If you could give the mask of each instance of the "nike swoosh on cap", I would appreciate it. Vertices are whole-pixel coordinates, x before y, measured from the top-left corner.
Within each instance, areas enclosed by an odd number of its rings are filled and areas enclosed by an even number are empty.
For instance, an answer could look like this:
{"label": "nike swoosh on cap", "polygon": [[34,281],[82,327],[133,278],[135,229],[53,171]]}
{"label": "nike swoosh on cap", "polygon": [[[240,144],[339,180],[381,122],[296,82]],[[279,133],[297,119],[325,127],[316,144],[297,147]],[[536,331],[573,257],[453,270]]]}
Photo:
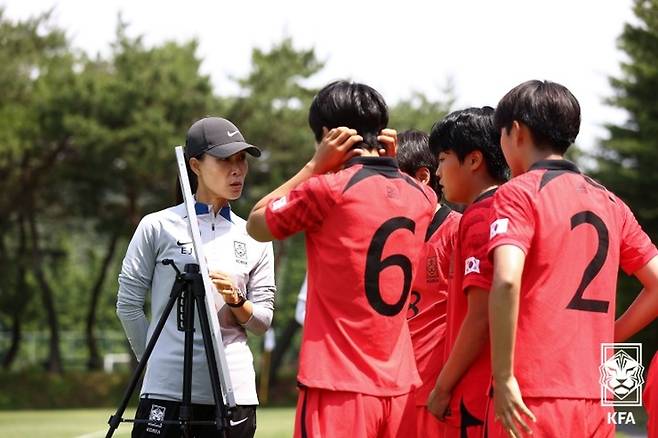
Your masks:
{"label": "nike swoosh on cap", "polygon": [[234,426],[240,424],[244,422],[249,418],[247,417],[244,418],[244,419],[237,421],[229,420],[230,426]]}
{"label": "nike swoosh on cap", "polygon": [[230,137],[232,137],[238,133],[239,131],[237,130],[233,132],[227,131],[227,135]]}

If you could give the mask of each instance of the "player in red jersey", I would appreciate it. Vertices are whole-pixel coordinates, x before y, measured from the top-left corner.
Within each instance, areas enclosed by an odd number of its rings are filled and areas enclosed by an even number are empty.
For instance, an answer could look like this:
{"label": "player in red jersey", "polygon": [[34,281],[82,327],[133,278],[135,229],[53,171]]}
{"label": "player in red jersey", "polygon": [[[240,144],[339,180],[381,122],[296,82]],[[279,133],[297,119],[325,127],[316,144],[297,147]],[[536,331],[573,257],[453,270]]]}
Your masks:
{"label": "player in red jersey", "polygon": [[498,185],[507,181],[508,169],[501,151],[499,131],[495,129],[492,107],[466,109],[451,113],[433,128],[430,138],[430,146],[439,159],[438,175],[447,201],[467,205],[460,222],[456,248],[454,252],[454,271],[449,281],[448,308],[448,326],[445,350],[445,361],[428,402],[429,411],[445,422],[445,437],[481,437],[485,420],[488,400],[487,394],[490,384],[490,360],[488,342],[488,318],[487,313],[489,289],[491,285],[492,267],[486,255],[489,235],[489,212],[493,195]]}
{"label": "player in red jersey", "polygon": [[643,396],[644,400],[644,406],[648,415],[647,426],[648,438],[658,438],[658,353],[655,353],[647,374],[646,384]]}
{"label": "player in red jersey", "polygon": [[382,156],[377,136],[388,123],[388,112],[384,100],[374,89],[362,84],[339,81],[324,87],[313,100],[309,114],[309,123],[319,144],[314,157],[291,179],[255,205],[248,219],[248,232],[258,240],[282,239],[305,230],[308,270],[307,310],[300,354],[298,378],[300,389],[295,426],[295,437],[386,437],[413,436],[415,432],[413,388],[420,384],[406,319],[410,289],[426,233],[437,204],[435,192],[399,170],[395,159]]}
{"label": "player in red jersey", "polygon": [[[494,263],[494,276],[489,308],[493,374],[493,398],[488,427],[488,438],[507,436],[520,437],[524,431],[542,437],[614,437],[614,424],[607,424],[607,408],[601,407],[599,376],[601,343],[625,340],[654,319],[658,313],[658,253],[624,202],[584,174],[572,163],[563,159],[563,155],[576,138],[580,123],[580,105],[570,91],[561,85],[545,81],[528,81],[514,88],[503,97],[496,110],[496,125],[501,131],[502,148],[514,178],[499,189],[494,197],[489,254]],[[614,321],[618,267],[642,281],[645,288],[618,321]]]}
{"label": "player in red jersey", "polygon": [[[448,280],[451,259],[459,222],[460,214],[452,210],[446,205],[438,205],[425,237],[425,244],[413,285],[407,316],[417,367],[422,383],[421,387],[415,389],[416,421],[417,438],[443,436],[443,423],[439,422],[426,408],[428,397],[441,368],[445,344]],[[429,148],[428,135],[420,131],[406,131],[398,135],[397,159],[401,170],[433,189],[440,199],[441,190],[436,173],[437,169],[437,157]]]}

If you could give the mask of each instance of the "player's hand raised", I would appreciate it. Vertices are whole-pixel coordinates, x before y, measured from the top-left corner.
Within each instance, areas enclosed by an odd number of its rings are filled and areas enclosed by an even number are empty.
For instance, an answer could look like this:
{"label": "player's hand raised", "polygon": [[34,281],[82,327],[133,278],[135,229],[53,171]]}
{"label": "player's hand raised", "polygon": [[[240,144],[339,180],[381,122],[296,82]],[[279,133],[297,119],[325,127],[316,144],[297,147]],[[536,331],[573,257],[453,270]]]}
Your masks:
{"label": "player's hand raised", "polygon": [[527,435],[532,435],[532,431],[528,425],[527,418],[536,423],[536,418],[523,401],[520,389],[517,381],[513,375],[503,382],[496,382],[494,386],[494,396],[495,420],[501,422],[510,437],[515,438],[520,438],[523,436],[520,431],[518,425]]}
{"label": "player's hand raised", "polygon": [[379,142],[385,145],[385,148],[379,149],[379,156],[385,156],[395,158],[397,154],[398,141],[397,138],[397,130],[386,128],[381,130],[377,138]]}
{"label": "player's hand raised", "polygon": [[358,135],[356,130],[345,127],[337,127],[326,132],[314,155],[309,164],[312,166],[314,174],[322,174],[335,171],[346,161],[356,156],[361,156],[362,149],[353,149],[353,146],[363,141],[362,137]]}

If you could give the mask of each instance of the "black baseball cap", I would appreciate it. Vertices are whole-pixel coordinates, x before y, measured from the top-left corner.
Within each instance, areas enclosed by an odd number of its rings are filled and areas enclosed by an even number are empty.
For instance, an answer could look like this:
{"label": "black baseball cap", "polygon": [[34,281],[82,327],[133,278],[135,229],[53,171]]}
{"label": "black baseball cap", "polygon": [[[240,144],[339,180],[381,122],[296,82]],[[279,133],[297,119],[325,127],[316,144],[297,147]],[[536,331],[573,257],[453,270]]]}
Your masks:
{"label": "black baseball cap", "polygon": [[185,155],[189,158],[197,157],[204,153],[220,158],[227,158],[232,155],[243,150],[255,157],[261,156],[261,150],[253,145],[246,143],[243,136],[235,125],[226,119],[217,117],[208,117],[196,121],[189,129],[187,133],[185,151]]}

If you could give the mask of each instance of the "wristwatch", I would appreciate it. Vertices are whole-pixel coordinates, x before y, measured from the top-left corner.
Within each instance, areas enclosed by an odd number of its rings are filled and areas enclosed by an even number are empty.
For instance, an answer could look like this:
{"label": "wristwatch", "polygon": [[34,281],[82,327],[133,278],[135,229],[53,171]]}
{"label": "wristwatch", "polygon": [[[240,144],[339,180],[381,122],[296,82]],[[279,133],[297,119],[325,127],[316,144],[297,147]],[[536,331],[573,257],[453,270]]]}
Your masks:
{"label": "wristwatch", "polygon": [[242,307],[247,300],[245,294],[242,293],[242,291],[238,290],[235,292],[239,295],[239,299],[237,303],[232,303],[226,302],[226,303],[229,307],[238,308]]}

